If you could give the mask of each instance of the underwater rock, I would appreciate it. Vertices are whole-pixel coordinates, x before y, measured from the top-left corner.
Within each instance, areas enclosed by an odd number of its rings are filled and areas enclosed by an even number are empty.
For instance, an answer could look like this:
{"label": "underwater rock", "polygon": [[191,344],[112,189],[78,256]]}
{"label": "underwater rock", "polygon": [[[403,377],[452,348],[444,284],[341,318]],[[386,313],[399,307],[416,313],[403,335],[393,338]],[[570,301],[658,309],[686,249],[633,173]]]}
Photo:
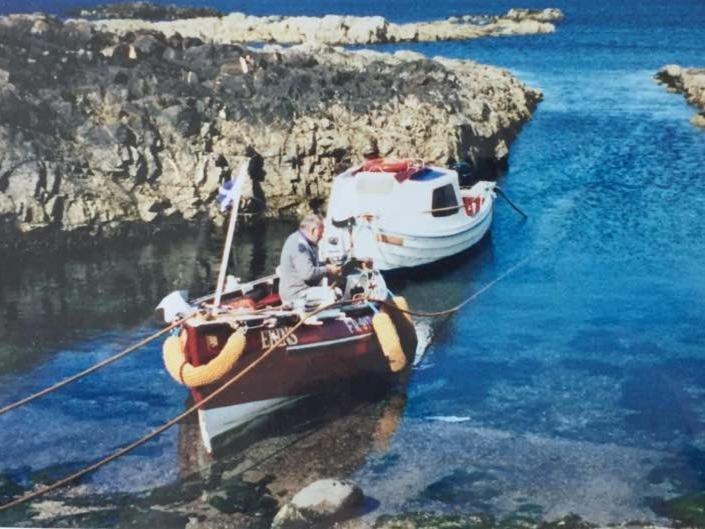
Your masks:
{"label": "underwater rock", "polygon": [[681,496],[661,502],[655,509],[660,514],[666,516],[677,523],[678,526],[687,527],[705,527],[705,492]]}

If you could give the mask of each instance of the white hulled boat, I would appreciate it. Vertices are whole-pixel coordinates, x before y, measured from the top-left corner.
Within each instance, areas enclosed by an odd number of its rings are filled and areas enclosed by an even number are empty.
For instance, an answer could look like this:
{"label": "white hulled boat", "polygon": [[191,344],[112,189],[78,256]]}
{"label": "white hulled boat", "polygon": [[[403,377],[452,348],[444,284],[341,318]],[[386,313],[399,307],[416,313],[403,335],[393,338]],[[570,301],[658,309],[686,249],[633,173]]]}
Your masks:
{"label": "white hulled boat", "polygon": [[424,265],[464,251],[481,240],[491,226],[495,197],[495,182],[480,181],[469,188],[460,188],[458,174],[454,170],[424,165],[410,160],[394,161],[375,159],[350,169],[335,177],[331,190],[326,221],[326,236],[321,249],[322,257],[334,260],[350,255],[361,259],[372,258],[376,269],[387,270]]}

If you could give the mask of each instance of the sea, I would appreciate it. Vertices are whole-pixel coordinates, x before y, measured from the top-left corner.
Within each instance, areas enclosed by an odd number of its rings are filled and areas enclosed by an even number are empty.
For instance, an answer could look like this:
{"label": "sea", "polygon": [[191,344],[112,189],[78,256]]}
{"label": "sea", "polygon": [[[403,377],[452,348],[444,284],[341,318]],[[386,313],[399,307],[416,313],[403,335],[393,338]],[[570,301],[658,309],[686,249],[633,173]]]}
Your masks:
{"label": "sea", "polygon": [[[529,216],[525,220],[499,199],[491,235],[473,250],[444,264],[390,277],[392,289],[420,310],[442,310],[476,293],[518,263],[524,263],[448,318],[418,320],[423,342],[404,391],[403,405],[380,419],[385,438],[367,451],[349,475],[376,504],[366,517],[416,511],[490,513],[499,518],[526,516],[552,520],[573,512],[593,522],[664,521],[664,503],[705,491],[705,132],[688,122],[696,110],[652,79],[663,65],[704,66],[705,4],[702,0],[591,0],[438,0],[305,0],[169,1],[176,4],[205,6],[257,15],[377,14],[396,22],[431,20],[459,14],[499,14],[512,7],[558,7],[566,14],[553,34],[374,47],[382,52],[409,49],[428,55],[472,60],[505,68],[525,83],[542,90],[545,98],[511,147],[508,170],[497,183]],[[0,404],[9,402],[86,367],[155,332],[161,326],[153,307],[170,291],[184,288],[201,295],[214,285],[221,241],[203,229],[167,240],[129,243],[105,249],[1,261],[0,272]],[[57,478],[129,442],[186,408],[186,392],[171,381],[162,369],[158,342],[91,377],[0,418],[0,479],[24,488],[47,476]],[[174,430],[81,481],[87,491],[139,492],[182,479],[175,461],[182,444]],[[244,280],[273,271],[282,244],[293,225],[268,221],[238,235],[234,272]],[[0,0],[0,13],[44,11],[60,14],[69,8],[98,4],[88,0]]]}

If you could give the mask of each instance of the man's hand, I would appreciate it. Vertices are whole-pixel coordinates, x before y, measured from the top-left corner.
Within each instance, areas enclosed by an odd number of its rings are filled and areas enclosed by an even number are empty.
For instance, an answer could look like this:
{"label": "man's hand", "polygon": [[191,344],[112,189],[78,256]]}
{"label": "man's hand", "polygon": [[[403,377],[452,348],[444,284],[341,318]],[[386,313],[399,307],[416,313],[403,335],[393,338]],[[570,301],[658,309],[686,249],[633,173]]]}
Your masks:
{"label": "man's hand", "polygon": [[326,267],[326,271],[328,276],[333,278],[341,275],[342,270],[340,266],[333,264],[327,264]]}
{"label": "man's hand", "polygon": [[369,270],[373,269],[373,264],[374,266],[373,260],[370,258],[365,258],[360,261],[360,264],[363,269]]}

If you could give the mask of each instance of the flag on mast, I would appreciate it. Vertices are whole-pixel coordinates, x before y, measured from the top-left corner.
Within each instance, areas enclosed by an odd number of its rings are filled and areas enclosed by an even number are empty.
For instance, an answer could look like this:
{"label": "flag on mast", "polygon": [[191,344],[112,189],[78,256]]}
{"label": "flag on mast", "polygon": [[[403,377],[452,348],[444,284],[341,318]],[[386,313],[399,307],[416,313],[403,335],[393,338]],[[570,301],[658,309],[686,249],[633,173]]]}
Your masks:
{"label": "flag on mast", "polygon": [[217,200],[221,212],[224,212],[239,200],[240,189],[241,185],[239,177],[234,179],[231,179],[225,182],[220,186],[216,200]]}
{"label": "flag on mast", "polygon": [[216,200],[217,200],[221,212],[225,212],[230,207],[239,202],[242,184],[243,180],[247,177],[248,164],[247,162],[241,165],[237,176],[225,182],[220,186]]}

